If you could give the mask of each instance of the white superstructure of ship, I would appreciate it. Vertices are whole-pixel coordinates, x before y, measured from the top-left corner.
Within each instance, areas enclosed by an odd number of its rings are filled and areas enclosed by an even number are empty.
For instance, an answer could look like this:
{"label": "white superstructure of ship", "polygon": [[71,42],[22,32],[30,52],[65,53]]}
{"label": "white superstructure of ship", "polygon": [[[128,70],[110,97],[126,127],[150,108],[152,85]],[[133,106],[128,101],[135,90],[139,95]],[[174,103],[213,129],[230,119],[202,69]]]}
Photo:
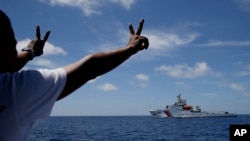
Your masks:
{"label": "white superstructure of ship", "polygon": [[166,106],[166,108],[165,109],[149,110],[150,114],[155,117],[166,118],[172,118],[179,117],[183,118],[190,117],[235,117],[238,115],[235,113],[230,113],[226,111],[214,112],[210,112],[202,111],[200,107],[198,106],[196,106],[194,107],[187,104],[186,99],[181,99],[181,94],[177,95],[177,101],[173,104],[170,106]]}

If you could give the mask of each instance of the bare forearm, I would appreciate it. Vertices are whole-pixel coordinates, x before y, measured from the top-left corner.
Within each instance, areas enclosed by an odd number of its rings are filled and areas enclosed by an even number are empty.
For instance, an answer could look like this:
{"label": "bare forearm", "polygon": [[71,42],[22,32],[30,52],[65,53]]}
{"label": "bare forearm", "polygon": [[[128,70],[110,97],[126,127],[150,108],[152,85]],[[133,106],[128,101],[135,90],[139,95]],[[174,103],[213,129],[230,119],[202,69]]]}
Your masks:
{"label": "bare forearm", "polygon": [[124,47],[113,51],[96,53],[88,56],[82,59],[77,62],[72,64],[65,67],[64,68],[67,74],[67,80],[66,85],[61,95],[58,99],[58,100],[66,96],[81,86],[89,80],[96,78],[96,77],[106,73],[110,71],[118,66],[126,60],[132,55],[136,52],[134,48]]}
{"label": "bare forearm", "polygon": [[31,57],[29,53],[25,51],[18,53],[17,58],[15,65],[15,71],[18,71],[22,69],[30,59]]}
{"label": "bare forearm", "polygon": [[117,50],[112,51],[108,52],[102,52],[91,55],[87,63],[88,64],[90,80],[98,76],[106,73],[110,71],[118,66],[126,60],[132,55],[136,52],[132,48],[126,47],[124,47]]}

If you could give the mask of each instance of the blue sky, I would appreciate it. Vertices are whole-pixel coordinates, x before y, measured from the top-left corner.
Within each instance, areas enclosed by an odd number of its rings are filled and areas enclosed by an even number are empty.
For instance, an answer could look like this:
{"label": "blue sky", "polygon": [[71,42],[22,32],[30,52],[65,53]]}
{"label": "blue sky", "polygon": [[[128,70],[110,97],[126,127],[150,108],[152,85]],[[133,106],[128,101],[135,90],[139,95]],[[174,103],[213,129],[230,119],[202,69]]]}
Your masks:
{"label": "blue sky", "polygon": [[57,102],[51,115],[81,115],[85,116],[94,115],[149,115],[148,108],[159,109],[171,104],[176,100],[176,95],[181,93],[183,98],[187,99],[187,103],[194,106],[198,105],[205,111],[219,111],[224,110],[241,114],[250,114],[250,79],[250,0],[191,0],[187,1],[165,0],[49,0],[27,0],[21,1],[15,0],[13,1],[0,1],[0,7],[11,19],[18,43],[17,48],[19,50],[27,45],[30,40],[35,38],[35,27],[40,24],[41,34],[50,29],[51,33],[45,48],[44,55],[29,62],[24,69],[47,68],[51,69],[61,67],[73,62],[91,53],[115,49],[126,45],[129,38],[128,23],[132,23],[136,28],[141,17],[146,18],[142,35],[148,36],[150,43],[149,49],[138,53],[123,64],[109,73],[89,82],[64,100]]}

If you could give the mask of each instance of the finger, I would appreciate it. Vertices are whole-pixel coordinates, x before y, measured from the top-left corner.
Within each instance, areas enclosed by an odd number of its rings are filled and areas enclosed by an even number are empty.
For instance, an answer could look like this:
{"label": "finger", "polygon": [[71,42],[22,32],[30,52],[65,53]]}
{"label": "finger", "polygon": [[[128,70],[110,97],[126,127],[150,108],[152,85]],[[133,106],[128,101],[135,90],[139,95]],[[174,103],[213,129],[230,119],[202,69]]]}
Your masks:
{"label": "finger", "polygon": [[44,37],[43,41],[46,42],[50,34],[50,30],[48,31],[47,31]]}
{"label": "finger", "polygon": [[134,31],[132,24],[130,22],[129,26],[130,34],[134,34],[133,35],[135,34]]}
{"label": "finger", "polygon": [[148,38],[147,38],[143,36],[141,36],[142,42],[142,44],[143,48],[147,49],[149,46],[149,42]]}
{"label": "finger", "polygon": [[136,35],[140,35],[143,28],[144,20],[145,19],[141,19],[139,23],[138,29],[137,30]]}
{"label": "finger", "polygon": [[36,36],[37,40],[40,40],[40,27],[38,25],[36,28]]}

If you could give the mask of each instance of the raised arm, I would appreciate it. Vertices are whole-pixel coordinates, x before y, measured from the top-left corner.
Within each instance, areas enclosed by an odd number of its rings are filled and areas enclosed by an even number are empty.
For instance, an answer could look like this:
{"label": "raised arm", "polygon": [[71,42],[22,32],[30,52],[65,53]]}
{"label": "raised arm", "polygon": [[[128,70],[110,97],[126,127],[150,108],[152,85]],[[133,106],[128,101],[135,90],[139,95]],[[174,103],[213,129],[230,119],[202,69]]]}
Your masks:
{"label": "raised arm", "polygon": [[24,48],[23,51],[18,53],[17,55],[17,59],[15,65],[15,71],[19,71],[21,69],[25,66],[27,62],[33,59],[33,57],[35,57],[39,56],[43,54],[43,51],[44,45],[48,38],[50,33],[50,31],[47,31],[43,39],[41,40],[40,28],[41,27],[37,26],[36,31],[36,39],[31,41],[28,45],[27,48]]}
{"label": "raised arm", "polygon": [[128,45],[124,47],[111,51],[107,52],[103,52],[92,54],[86,57],[85,57],[78,61],[65,67],[64,68],[67,74],[67,79],[65,87],[62,93],[59,97],[58,100],[63,98],[71,93],[75,90],[77,89],[88,81],[95,78],[100,75],[104,74],[110,71],[118,66],[126,60],[131,56],[141,50],[146,49],[148,48],[149,44],[148,40],[145,36],[140,36],[143,26],[144,20],[142,19],[139,24],[139,26],[136,33],[135,33],[133,28],[131,24],[129,25],[130,33],[130,39]]}

